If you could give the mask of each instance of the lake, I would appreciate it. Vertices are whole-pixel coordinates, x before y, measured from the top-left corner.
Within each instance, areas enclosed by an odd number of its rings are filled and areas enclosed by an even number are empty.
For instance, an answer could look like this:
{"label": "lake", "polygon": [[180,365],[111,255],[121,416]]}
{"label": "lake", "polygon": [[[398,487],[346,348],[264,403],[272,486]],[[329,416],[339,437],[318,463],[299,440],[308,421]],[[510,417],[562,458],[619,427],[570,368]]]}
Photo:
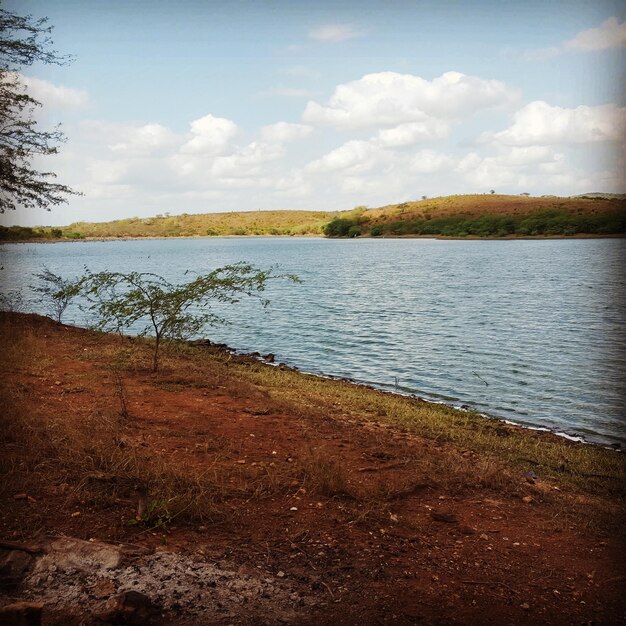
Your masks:
{"label": "lake", "polygon": [[[207,330],[206,336],[245,352],[275,353],[276,359],[309,372],[345,377],[379,387],[470,408],[528,426],[541,427],[600,443],[626,442],[624,419],[626,320],[625,239],[597,239],[489,241],[414,239],[375,239],[271,238],[267,237],[145,240],[46,244],[11,244],[0,246],[2,291],[21,288],[30,311],[45,313],[38,298],[28,291],[35,273],[45,266],[57,274],[76,277],[86,265],[90,270],[153,271],[173,280],[182,279],[186,270],[203,272],[231,262],[248,261],[262,268],[278,264],[283,271],[298,274],[304,283],[275,282],[266,293],[273,303],[264,311],[256,301],[242,302],[224,310],[232,324]],[[81,325],[90,323],[76,306],[67,311],[65,322]]]}

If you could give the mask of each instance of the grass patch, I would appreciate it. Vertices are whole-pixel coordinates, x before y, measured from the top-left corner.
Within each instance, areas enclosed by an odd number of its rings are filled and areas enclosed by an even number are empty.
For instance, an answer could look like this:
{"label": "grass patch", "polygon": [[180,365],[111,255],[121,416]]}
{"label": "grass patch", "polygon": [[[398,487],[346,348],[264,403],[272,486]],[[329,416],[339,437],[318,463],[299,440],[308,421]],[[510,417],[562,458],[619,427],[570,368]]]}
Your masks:
{"label": "grass patch", "polygon": [[[29,323],[29,317],[4,315],[0,319],[0,348],[3,352],[1,401],[6,409],[0,416],[1,467],[4,497],[54,482],[69,484],[68,503],[82,502],[101,509],[125,507],[130,520],[140,496],[152,503],[153,521],[232,520],[239,505],[305,490],[314,496],[344,501],[367,520],[387,515],[389,506],[428,488],[456,497],[489,492],[518,497],[530,494],[553,507],[555,524],[568,523],[572,516],[593,527],[596,511],[624,506],[626,468],[625,455],[591,445],[581,445],[549,434],[530,431],[443,406],[263,364],[251,358],[235,356],[215,348],[172,343],[164,353],[161,373],[149,373],[150,340],[131,339],[60,327],[48,322]],[[152,401],[151,392],[162,394],[154,401],[162,403],[187,391],[189,410],[227,400],[225,418],[236,424],[242,413],[260,420],[275,414],[277,429],[291,429],[305,451],[289,463],[266,461],[238,463],[248,431],[224,437],[206,428],[200,418],[183,428],[174,413],[156,423],[137,418],[136,402]],[[375,472],[368,472],[369,459],[345,462],[335,444],[344,438],[349,449],[382,450]],[[526,470],[534,470],[544,487],[543,491],[521,478]],[[57,362],[77,364],[74,371],[55,371]],[[394,472],[379,474],[387,464],[394,466]],[[176,455],[179,446],[193,449]],[[318,437],[323,428],[327,439]]]}

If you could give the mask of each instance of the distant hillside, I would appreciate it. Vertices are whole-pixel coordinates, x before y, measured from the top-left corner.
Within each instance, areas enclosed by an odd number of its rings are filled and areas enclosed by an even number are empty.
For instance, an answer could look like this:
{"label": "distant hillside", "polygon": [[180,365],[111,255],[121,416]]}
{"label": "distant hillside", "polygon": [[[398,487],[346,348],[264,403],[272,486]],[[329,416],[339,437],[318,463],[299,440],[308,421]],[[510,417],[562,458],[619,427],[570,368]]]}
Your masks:
{"label": "distant hillside", "polygon": [[578,234],[604,235],[626,233],[626,201],[622,199],[579,197],[574,198],[551,196],[534,197],[491,194],[440,197],[386,206],[374,209],[358,208],[338,216],[325,226],[324,231],[327,236],[405,236],[409,235],[465,237],[538,236],[570,236]]}
{"label": "distant hillside", "polygon": [[54,239],[224,236],[271,235],[325,235],[334,237],[381,236],[408,236],[412,235],[465,237],[536,236],[570,236],[578,234],[602,235],[626,233],[626,199],[619,197],[605,197],[604,193],[572,197],[483,194],[438,197],[374,208],[358,207],[350,211],[336,212],[310,211],[263,211],[172,215],[164,214],[149,218],[131,218],[101,223],[77,222],[63,228],[0,227],[0,240],[13,241]]}
{"label": "distant hillside", "polygon": [[72,239],[95,238],[183,237],[209,236],[278,235],[321,235],[323,226],[333,219],[337,214],[332,212],[312,211],[262,211],[172,215],[166,214],[148,218],[135,217],[107,222],[77,222],[62,228],[43,228],[35,229],[22,227],[0,228],[0,239],[9,240],[18,240],[38,238],[67,238]]}
{"label": "distant hillside", "polygon": [[593,192],[589,193],[581,194],[571,197],[576,198],[592,198],[613,199],[626,199],[626,194],[621,194],[598,192]]}

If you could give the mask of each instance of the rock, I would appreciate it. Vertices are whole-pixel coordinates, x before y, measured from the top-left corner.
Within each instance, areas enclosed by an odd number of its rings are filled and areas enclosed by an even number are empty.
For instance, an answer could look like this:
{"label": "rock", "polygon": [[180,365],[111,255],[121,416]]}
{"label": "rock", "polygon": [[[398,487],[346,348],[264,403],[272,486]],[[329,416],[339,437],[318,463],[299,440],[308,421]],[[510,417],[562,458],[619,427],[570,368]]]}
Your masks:
{"label": "rock", "polygon": [[487,534],[483,533],[482,533],[479,538],[486,541],[489,540],[489,536]]}
{"label": "rock", "polygon": [[22,550],[0,550],[0,588],[9,589],[20,584],[26,573],[33,563],[33,556]]}
{"label": "rock", "polygon": [[268,353],[268,354],[263,356],[264,360],[265,360],[270,363],[273,363],[275,360],[275,355],[272,353]]}
{"label": "rock", "polygon": [[456,515],[451,512],[448,512],[432,510],[430,514],[432,519],[439,522],[450,523],[458,523],[458,519]]}
{"label": "rock", "polygon": [[530,605],[527,603],[522,603],[520,606],[521,609],[528,611],[530,609]]}
{"label": "rock", "polygon": [[46,573],[54,568],[64,571],[70,568],[80,571],[89,571],[96,567],[101,567],[105,569],[114,569],[120,566],[123,554],[121,549],[115,546],[96,541],[92,542],[66,537],[58,537],[51,539],[45,547],[46,554],[39,559],[35,566],[35,573]]}
{"label": "rock", "polygon": [[463,534],[468,535],[472,535],[477,533],[476,529],[466,525],[459,527],[459,531]]}
{"label": "rock", "polygon": [[160,612],[148,596],[142,593],[134,591],[125,591],[110,599],[107,603],[107,610],[96,616],[98,622],[102,624],[138,626],[142,626],[150,624],[155,625],[162,623],[160,616]]}
{"label": "rock", "polygon": [[527,496],[522,497],[522,502],[529,504],[529,503],[533,502],[533,500],[532,496],[529,495]]}
{"label": "rock", "polygon": [[532,471],[528,471],[523,474],[527,482],[531,484],[535,484],[537,477],[537,475]]}
{"label": "rock", "polygon": [[0,623],[4,626],[40,626],[42,616],[43,604],[34,602],[18,602],[0,608]]}

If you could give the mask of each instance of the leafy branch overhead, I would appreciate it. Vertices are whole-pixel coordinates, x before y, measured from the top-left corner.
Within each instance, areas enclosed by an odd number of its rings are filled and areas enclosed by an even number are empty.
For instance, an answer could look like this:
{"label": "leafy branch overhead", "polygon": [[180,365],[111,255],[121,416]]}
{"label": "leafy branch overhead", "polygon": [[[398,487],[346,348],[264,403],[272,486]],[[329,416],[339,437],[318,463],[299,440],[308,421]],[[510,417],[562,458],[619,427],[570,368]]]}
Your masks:
{"label": "leafy branch overhead", "polygon": [[131,328],[140,334],[154,336],[153,371],[158,369],[160,343],[166,339],[182,339],[198,333],[205,327],[225,323],[225,319],[211,310],[212,304],[217,302],[231,304],[238,302],[244,296],[258,298],[264,307],[270,303],[262,295],[269,280],[284,279],[300,282],[296,276],[276,273],[272,270],[261,270],[245,263],[237,263],[219,268],[207,274],[199,275],[185,283],[175,284],[154,273],[136,272],[125,273],[104,271],[95,274],[87,270],[82,280],[82,289],[89,301],[91,310],[99,320],[97,326],[100,330],[111,331]]}
{"label": "leafy branch overhead", "polygon": [[0,213],[20,207],[45,209],[65,202],[68,195],[77,193],[67,186],[52,181],[56,176],[55,172],[35,170],[31,161],[38,156],[49,156],[57,153],[57,145],[66,139],[58,126],[51,130],[42,130],[35,119],[35,110],[42,105],[28,93],[19,70],[36,62],[63,65],[71,59],[66,56],[61,56],[51,48],[52,42],[50,38],[51,28],[45,19],[35,19],[31,16],[20,16],[0,8]]}

